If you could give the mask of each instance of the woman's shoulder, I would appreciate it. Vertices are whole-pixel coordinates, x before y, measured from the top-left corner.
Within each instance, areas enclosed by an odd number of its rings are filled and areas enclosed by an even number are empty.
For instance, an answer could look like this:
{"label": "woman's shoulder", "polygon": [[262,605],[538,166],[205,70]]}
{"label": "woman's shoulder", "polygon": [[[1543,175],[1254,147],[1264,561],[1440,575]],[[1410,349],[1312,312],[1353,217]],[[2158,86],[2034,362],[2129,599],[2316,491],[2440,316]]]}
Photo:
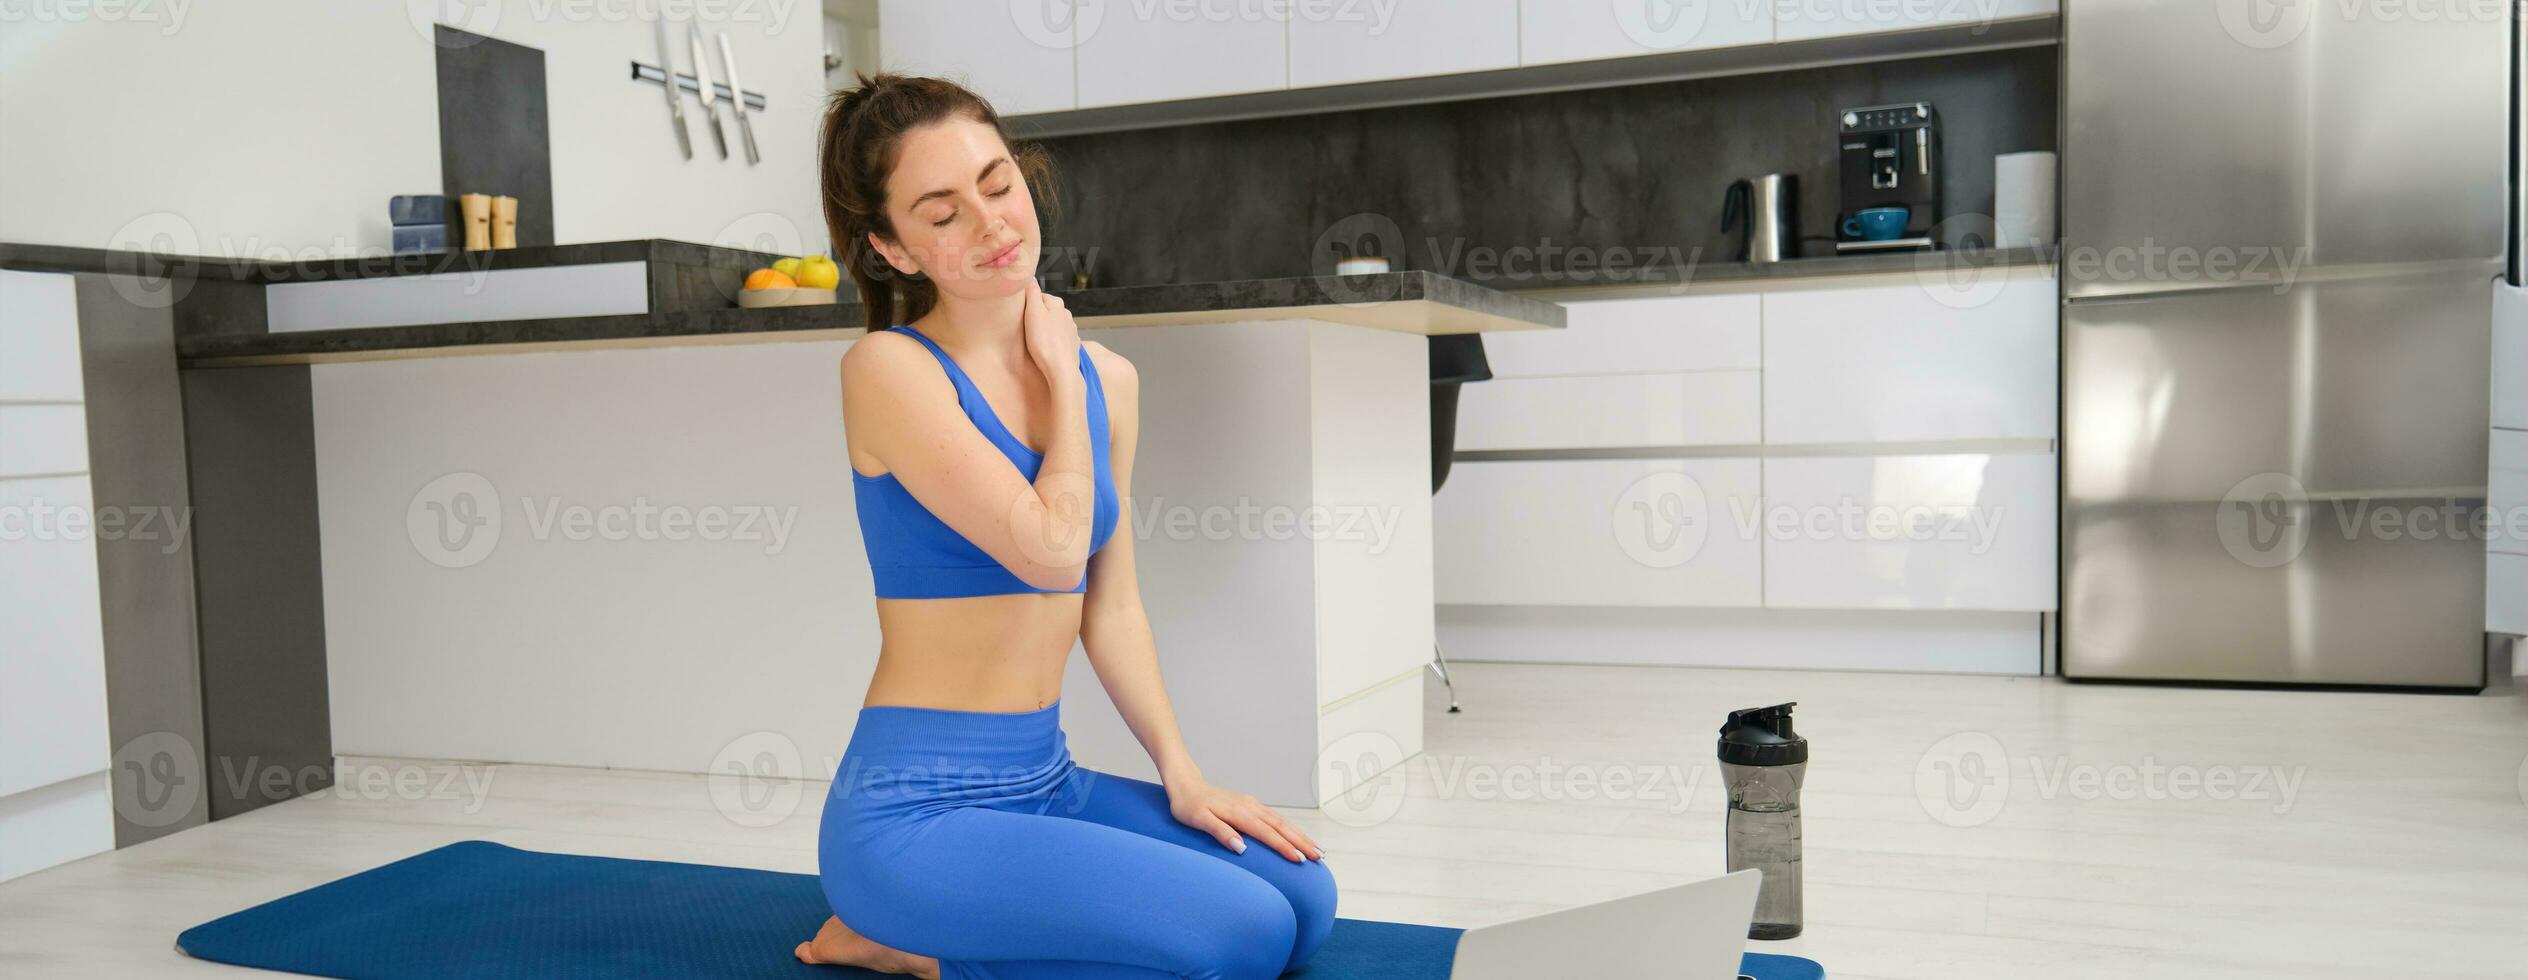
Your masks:
{"label": "woman's shoulder", "polygon": [[1101,383],[1111,396],[1117,385],[1137,386],[1137,370],[1128,359],[1097,341],[1084,339],[1081,343],[1098,375]]}
{"label": "woman's shoulder", "polygon": [[857,381],[874,386],[892,379],[900,379],[921,364],[931,364],[933,360],[920,341],[899,330],[872,331],[851,343],[840,357],[840,371],[845,384]]}

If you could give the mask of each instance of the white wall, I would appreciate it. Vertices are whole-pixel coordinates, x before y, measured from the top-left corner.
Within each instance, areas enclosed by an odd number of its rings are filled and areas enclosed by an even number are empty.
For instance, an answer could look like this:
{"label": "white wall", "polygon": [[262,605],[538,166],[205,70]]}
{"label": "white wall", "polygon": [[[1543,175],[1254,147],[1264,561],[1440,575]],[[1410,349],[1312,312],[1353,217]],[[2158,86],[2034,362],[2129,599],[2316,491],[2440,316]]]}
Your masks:
{"label": "white wall", "polygon": [[[10,20],[0,38],[0,240],[95,247],[148,247],[184,253],[288,258],[383,253],[389,248],[388,197],[441,190],[431,0],[257,0],[251,3],[151,4],[141,8],[151,20],[98,16],[67,22],[49,16]],[[730,118],[731,160],[718,159],[696,104],[687,99],[697,156],[681,159],[658,87],[629,80],[628,62],[659,60],[650,15],[656,0],[488,0],[463,5],[451,23],[546,51],[556,241],[565,243],[660,237],[800,251],[825,248],[815,185],[815,127],[823,96],[820,10],[807,0],[667,5],[676,14],[729,12],[744,21],[703,23],[717,72],[716,33],[729,32],[746,88],[766,93],[769,106],[755,123],[762,164],[747,166]],[[679,21],[679,68],[691,71]]]}

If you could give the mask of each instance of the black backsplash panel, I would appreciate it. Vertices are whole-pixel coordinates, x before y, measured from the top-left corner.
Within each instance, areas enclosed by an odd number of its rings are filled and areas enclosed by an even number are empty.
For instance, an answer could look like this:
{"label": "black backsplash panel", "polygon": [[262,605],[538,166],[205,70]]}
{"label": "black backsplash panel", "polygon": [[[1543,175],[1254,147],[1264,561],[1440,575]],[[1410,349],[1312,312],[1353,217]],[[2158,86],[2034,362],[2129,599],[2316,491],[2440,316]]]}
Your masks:
{"label": "black backsplash panel", "polygon": [[[1831,239],[1837,208],[1837,117],[1843,108],[1929,100],[1941,117],[1944,216],[1990,214],[1995,154],[2055,148],[2057,49],[2044,47],[1611,88],[1061,137],[1044,141],[1055,157],[1063,213],[1048,231],[1048,261],[1086,255],[1099,285],[1134,285],[1300,275],[1332,271],[1328,245],[1375,231],[1397,267],[1427,269],[1510,289],[1676,277],[1679,268],[1734,259],[1735,237],[1718,231],[1723,192],[1735,180],[1777,171],[1799,176],[1802,234]],[[1809,241],[1806,255],[1833,254],[1829,241]]]}
{"label": "black backsplash panel", "polygon": [[449,250],[462,250],[464,240],[460,194],[476,193],[517,197],[516,244],[523,247],[555,244],[548,106],[544,53],[539,49],[439,25],[434,30],[443,193],[449,198]]}

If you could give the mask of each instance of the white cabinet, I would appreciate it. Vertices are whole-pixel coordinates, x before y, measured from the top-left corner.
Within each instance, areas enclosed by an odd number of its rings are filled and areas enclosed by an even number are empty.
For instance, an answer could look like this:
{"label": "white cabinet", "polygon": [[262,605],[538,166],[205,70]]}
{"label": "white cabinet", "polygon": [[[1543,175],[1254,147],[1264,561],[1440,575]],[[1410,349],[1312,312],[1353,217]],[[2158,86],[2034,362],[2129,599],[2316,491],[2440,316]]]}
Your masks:
{"label": "white cabinet", "polygon": [[1092,0],[1046,0],[1017,4],[954,4],[923,0],[882,0],[880,8],[880,61],[890,71],[951,77],[979,93],[1003,116],[1076,109],[1074,66],[1076,20],[1083,7],[1115,7]]}
{"label": "white cabinet", "polygon": [[6,311],[7,320],[0,320],[0,401],[80,401],[83,391],[74,281],[69,275],[0,270],[0,311]]}
{"label": "white cabinet", "polygon": [[2059,0],[1841,0],[1772,0],[1777,39],[1785,42],[1830,37],[1967,25],[1987,25],[2000,21],[2059,14]]}
{"label": "white cabinet", "polygon": [[1748,528],[1759,501],[1759,463],[1752,459],[1693,459],[1689,460],[1537,460],[1458,462],[1433,501],[1436,601],[1445,604],[1750,607],[1760,604],[1762,548]]}
{"label": "white cabinet", "polygon": [[87,475],[86,428],[74,278],[65,274],[0,271],[0,533],[0,671],[0,881],[113,847],[113,822],[107,773],[111,760],[93,494]]}
{"label": "white cabinet", "polygon": [[1519,64],[1519,0],[1389,0],[1382,2],[1303,4],[1293,9],[1289,30],[1289,83],[1295,88],[1512,68]]}
{"label": "white cabinet", "polygon": [[1779,292],[1764,296],[1764,441],[1774,444],[1838,444],[1959,440],[2053,440],[2057,433],[2057,284],[2047,275],[2030,270],[1971,289],[1920,283]]}
{"label": "white cabinet", "polygon": [[1756,369],[1762,366],[1761,298],[1756,293],[1705,297],[1662,297],[1566,302],[1567,327],[1559,331],[1510,331],[1483,335],[1487,360],[1496,378],[1509,378]]}
{"label": "white cabinet", "polygon": [[1758,370],[1494,379],[1461,387],[1456,447],[1459,451],[1752,445],[1761,440],[1761,384]]}
{"label": "white cabinet", "polygon": [[1186,2],[1182,0],[1151,0],[1144,2],[1082,4],[1083,14],[1076,23],[1078,106],[1084,108],[1170,101],[1285,89],[1289,83],[1287,6],[1269,3]]}
{"label": "white cabinet", "polygon": [[1524,0],[1520,7],[1521,65],[1532,65],[1638,56],[1690,50],[1770,43],[1774,38],[1772,8],[1759,0]]}
{"label": "white cabinet", "polygon": [[1770,607],[2046,611],[2056,606],[2057,534],[2056,462],[2053,453],[1969,454],[1769,458],[1764,463],[1765,507],[1763,517],[1765,602]]}

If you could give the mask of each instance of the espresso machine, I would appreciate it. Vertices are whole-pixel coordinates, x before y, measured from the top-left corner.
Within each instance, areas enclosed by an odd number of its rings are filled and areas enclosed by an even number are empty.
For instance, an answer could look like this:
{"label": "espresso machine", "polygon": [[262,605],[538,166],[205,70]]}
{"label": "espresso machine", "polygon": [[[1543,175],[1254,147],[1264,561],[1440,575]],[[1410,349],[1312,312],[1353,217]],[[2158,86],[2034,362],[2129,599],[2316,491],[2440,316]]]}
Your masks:
{"label": "espresso machine", "polygon": [[1840,114],[1837,137],[1840,150],[1840,209],[1835,223],[1837,252],[1843,254],[1936,248],[1930,232],[1940,218],[1938,120],[1932,106],[1927,101],[1849,109]]}

